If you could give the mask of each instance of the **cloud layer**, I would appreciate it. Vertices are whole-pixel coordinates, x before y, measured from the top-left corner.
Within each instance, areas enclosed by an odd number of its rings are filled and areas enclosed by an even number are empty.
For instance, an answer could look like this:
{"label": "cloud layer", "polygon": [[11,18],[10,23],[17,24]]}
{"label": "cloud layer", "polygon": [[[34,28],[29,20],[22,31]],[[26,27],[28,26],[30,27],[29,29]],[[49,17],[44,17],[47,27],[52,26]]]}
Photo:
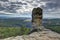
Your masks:
{"label": "cloud layer", "polygon": [[10,16],[14,15],[15,17],[18,16],[24,16],[24,14],[27,18],[28,16],[31,17],[32,11],[33,8],[37,7],[41,7],[43,10],[43,18],[51,18],[49,17],[54,18],[60,18],[59,14],[60,16],[60,0],[0,0],[0,15],[5,15],[9,14]]}

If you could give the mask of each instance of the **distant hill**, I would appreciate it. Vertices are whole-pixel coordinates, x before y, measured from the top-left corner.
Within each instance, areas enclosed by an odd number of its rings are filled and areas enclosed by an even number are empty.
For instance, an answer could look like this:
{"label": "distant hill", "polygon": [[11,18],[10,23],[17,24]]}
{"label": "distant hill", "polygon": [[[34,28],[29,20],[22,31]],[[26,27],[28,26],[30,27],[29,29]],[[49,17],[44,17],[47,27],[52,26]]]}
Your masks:
{"label": "distant hill", "polygon": [[54,18],[56,19],[43,19],[43,25],[55,25],[60,26],[60,19],[58,18]]}
{"label": "distant hill", "polygon": [[22,26],[31,27],[31,21],[27,21],[28,22],[24,21],[29,19],[30,20],[31,20],[31,18],[21,17],[8,18],[3,18],[5,17],[2,18],[1,16],[0,21],[0,27],[21,27]]}

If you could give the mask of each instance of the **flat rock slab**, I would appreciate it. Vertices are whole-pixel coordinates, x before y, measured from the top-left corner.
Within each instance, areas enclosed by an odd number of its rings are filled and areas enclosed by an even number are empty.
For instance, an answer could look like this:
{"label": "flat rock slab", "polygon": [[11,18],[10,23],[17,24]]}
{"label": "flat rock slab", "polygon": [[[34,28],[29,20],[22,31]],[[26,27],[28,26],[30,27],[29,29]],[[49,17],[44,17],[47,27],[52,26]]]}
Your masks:
{"label": "flat rock slab", "polygon": [[20,36],[12,37],[4,39],[0,39],[1,40],[60,40],[60,34],[59,34],[48,29],[44,29],[44,30],[38,32],[34,32],[28,35],[24,35]]}

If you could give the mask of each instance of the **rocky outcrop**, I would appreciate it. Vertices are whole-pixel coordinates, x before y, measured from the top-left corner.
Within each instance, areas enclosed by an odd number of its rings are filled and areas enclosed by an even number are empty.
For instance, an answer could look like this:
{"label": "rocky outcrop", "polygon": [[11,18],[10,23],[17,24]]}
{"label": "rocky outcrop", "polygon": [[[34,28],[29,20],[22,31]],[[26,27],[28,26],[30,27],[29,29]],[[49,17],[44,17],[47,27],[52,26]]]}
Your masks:
{"label": "rocky outcrop", "polygon": [[28,35],[24,35],[20,36],[12,37],[4,39],[0,39],[1,40],[60,40],[60,34],[59,34],[48,29],[42,28],[45,29],[37,32],[34,32]]}
{"label": "rocky outcrop", "polygon": [[38,26],[40,26],[42,23],[41,19],[42,21],[42,9],[38,7],[39,8],[34,8],[32,11],[32,25],[34,23]]}
{"label": "rocky outcrop", "polygon": [[35,8],[33,8],[32,13],[32,28],[33,30],[31,31],[35,31],[34,30],[39,28],[42,24],[42,9],[39,7]]}

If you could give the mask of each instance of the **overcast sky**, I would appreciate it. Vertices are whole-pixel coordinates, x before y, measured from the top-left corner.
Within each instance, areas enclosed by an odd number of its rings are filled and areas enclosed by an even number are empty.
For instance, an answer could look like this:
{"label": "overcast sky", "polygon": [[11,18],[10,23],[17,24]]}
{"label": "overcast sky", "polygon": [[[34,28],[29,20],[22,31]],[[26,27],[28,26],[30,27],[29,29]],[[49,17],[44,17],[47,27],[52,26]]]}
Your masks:
{"label": "overcast sky", "polygon": [[32,11],[33,8],[37,7],[41,7],[43,10],[43,18],[60,18],[60,0],[0,0],[0,18],[1,16],[6,17],[31,17]]}

